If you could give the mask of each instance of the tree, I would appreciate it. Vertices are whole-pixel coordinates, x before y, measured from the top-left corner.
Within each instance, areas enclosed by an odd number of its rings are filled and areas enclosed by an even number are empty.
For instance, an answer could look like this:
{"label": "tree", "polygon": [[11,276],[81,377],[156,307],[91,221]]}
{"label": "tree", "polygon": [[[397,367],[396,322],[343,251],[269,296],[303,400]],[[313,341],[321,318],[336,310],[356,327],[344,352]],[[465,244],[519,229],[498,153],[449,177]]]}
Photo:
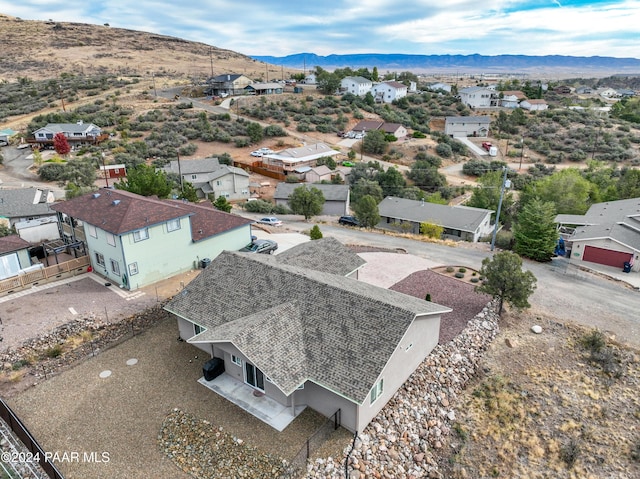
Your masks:
{"label": "tree", "polygon": [[200,200],[197,195],[197,192],[192,183],[185,181],[183,182],[180,194],[178,196],[179,199],[184,199],[192,203],[196,203]]}
{"label": "tree", "polygon": [[304,216],[305,220],[309,220],[313,216],[320,214],[322,211],[325,200],[323,193],[318,188],[312,187],[301,186],[294,189],[288,200],[289,206],[294,214],[300,214]]}
{"label": "tree", "polygon": [[15,229],[8,226],[9,225],[4,224],[0,224],[0,237],[5,237],[10,235],[15,234]]}
{"label": "tree", "polygon": [[557,238],[556,226],[554,220],[556,213],[553,203],[548,202],[544,202],[537,198],[535,198],[523,207],[518,216],[518,220],[514,227],[514,237],[515,241],[514,250],[518,254],[540,262],[550,261],[554,254],[554,250]]}
{"label": "tree", "polygon": [[385,171],[379,172],[376,176],[376,180],[382,189],[383,197],[390,196],[400,196],[401,192],[406,186],[406,181],[402,173],[395,167],[390,167]]}
{"label": "tree", "polygon": [[93,186],[97,177],[95,164],[89,159],[76,158],[69,161],[65,165],[64,170],[60,178],[60,183],[72,182],[81,187],[89,186]]}
{"label": "tree", "polygon": [[366,195],[354,204],[354,212],[361,226],[368,228],[373,228],[379,223],[380,217],[376,200],[371,195]]}
{"label": "tree", "polygon": [[[492,210],[497,212],[501,191],[503,179],[503,172],[499,171],[493,171],[484,174],[478,180],[479,187],[474,188],[471,198],[466,205],[473,207]],[[511,224],[513,211],[515,202],[511,191],[505,189],[502,205],[500,217],[497,221],[503,225],[507,225]]]}
{"label": "tree", "polygon": [[323,236],[322,232],[321,232],[319,227],[316,223],[316,225],[314,225],[310,231],[310,239],[313,240],[317,240],[322,238]]}
{"label": "tree", "polygon": [[532,183],[526,188],[522,192],[520,199],[521,204],[524,205],[533,199],[537,197],[545,202],[550,202],[554,203],[558,214],[584,214],[592,203],[591,196],[595,186],[582,176],[582,173],[576,168],[568,168],[556,172],[551,175]]}
{"label": "tree", "polygon": [[362,147],[364,152],[372,154],[384,154],[388,148],[388,144],[385,140],[385,133],[380,130],[372,130],[374,131],[367,132],[365,136],[362,141]]}
{"label": "tree", "polygon": [[376,204],[382,201],[383,197],[383,191],[381,186],[375,181],[364,178],[360,178],[351,188],[351,201],[355,204],[362,198],[367,195],[372,196],[376,200]]}
{"label": "tree", "polygon": [[135,168],[127,171],[127,177],[115,184],[116,189],[124,190],[144,196],[157,196],[160,198],[167,198],[171,191],[171,184],[163,171],[156,171],[153,167],[142,164]]}
{"label": "tree", "polygon": [[498,315],[502,313],[504,301],[518,309],[524,309],[530,307],[528,299],[536,287],[536,279],[532,272],[522,270],[522,259],[515,253],[508,251],[502,251],[490,257],[483,259],[480,276],[484,278],[481,284],[475,287],[476,291],[487,293],[499,301]]}
{"label": "tree", "polygon": [[322,93],[330,95],[335,93],[340,87],[341,81],[337,74],[329,72],[325,70],[320,67],[316,67],[316,79],[318,88]]}
{"label": "tree", "polygon": [[264,136],[264,132],[262,126],[258,123],[252,122],[247,125],[246,130],[247,136],[249,136],[251,143],[258,143],[262,140]]}
{"label": "tree", "polygon": [[440,239],[445,229],[441,226],[430,223],[422,222],[424,223],[420,223],[420,234],[424,235],[430,238]]}
{"label": "tree", "polygon": [[446,185],[446,177],[437,171],[439,170],[428,161],[420,160],[422,161],[417,161],[412,165],[410,170],[407,174],[407,177],[413,181],[416,186],[423,190],[432,192],[441,187]]}
{"label": "tree", "polygon": [[211,199],[211,202],[214,207],[218,210],[228,213],[230,213],[232,209],[232,205],[227,200],[224,196],[218,196],[215,200]]}
{"label": "tree", "polygon": [[55,151],[60,155],[64,156],[68,154],[71,150],[69,143],[66,136],[60,132],[54,135],[53,142]]}

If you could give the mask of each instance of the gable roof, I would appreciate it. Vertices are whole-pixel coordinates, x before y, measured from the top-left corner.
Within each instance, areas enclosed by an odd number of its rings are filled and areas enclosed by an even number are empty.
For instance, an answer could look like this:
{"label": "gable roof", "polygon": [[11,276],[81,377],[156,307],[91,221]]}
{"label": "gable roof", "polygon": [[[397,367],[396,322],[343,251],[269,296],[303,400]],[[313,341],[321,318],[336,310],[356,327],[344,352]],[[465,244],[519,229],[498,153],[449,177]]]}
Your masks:
{"label": "gable roof", "polygon": [[350,130],[355,131],[370,131],[377,130],[382,127],[383,123],[382,121],[374,120],[362,120]]}
{"label": "gable roof", "polygon": [[376,86],[378,85],[383,86],[385,85],[398,90],[407,89],[407,86],[400,82],[394,81],[385,81],[387,82],[382,82],[377,84]]}
{"label": "gable roof", "polygon": [[434,316],[451,311],[446,307],[341,276],[278,263],[277,258],[269,255],[246,255],[236,252],[224,251],[207,268],[164,307],[168,311],[208,329],[188,341],[194,343],[231,342],[257,366],[287,396],[308,379],[358,404],[362,404],[407,330],[417,316]]}
{"label": "gable roof", "polygon": [[299,187],[312,188],[316,188],[322,192],[326,201],[347,201],[349,194],[349,185],[319,184],[305,184],[281,182],[276,185],[276,189],[274,193],[274,199],[279,199],[284,200],[288,199],[295,189]]}
{"label": "gable roof", "polygon": [[381,127],[380,129],[387,133],[396,133],[399,128],[403,127],[403,125],[398,123],[384,123]]}
{"label": "gable roof", "polygon": [[145,197],[122,190],[103,189],[96,192],[78,197],[52,205],[52,209],[100,228],[115,235],[121,235],[129,232],[156,225],[178,218],[191,216],[192,236],[194,242],[252,222],[252,220],[225,213],[221,211],[191,203],[173,200],[160,200],[155,197]]}
{"label": "gable roof", "polygon": [[305,269],[310,269],[345,276],[349,275],[366,264],[367,262],[350,249],[332,237],[325,237],[318,240],[307,241],[287,250],[284,251],[276,256],[279,263],[295,266]]}
{"label": "gable roof", "polygon": [[370,80],[361,76],[347,76],[349,77],[344,77],[341,82],[350,81],[360,84],[371,84],[373,80]]}
{"label": "gable roof", "polygon": [[177,160],[173,160],[163,167],[165,171],[183,175],[187,174],[208,173],[216,170],[221,166],[219,162],[218,158],[206,158],[202,159],[183,160],[179,162]]}
{"label": "gable roof", "polygon": [[55,215],[55,211],[52,210],[51,203],[46,202],[49,195],[49,190],[37,188],[23,188],[21,189],[0,189],[0,216],[8,218],[17,218],[25,216],[34,216]]}
{"label": "gable roof", "polygon": [[468,123],[490,124],[491,120],[490,116],[446,116],[444,120],[449,124]]}
{"label": "gable roof", "polygon": [[504,97],[510,96],[514,96],[518,99],[527,99],[526,95],[522,91],[518,90],[504,90],[506,91],[501,91]]}
{"label": "gable roof", "polygon": [[0,237],[0,254],[10,253],[21,250],[27,248],[31,246],[31,244],[19,236],[20,235],[9,235],[4,237]]}
{"label": "gable roof", "polygon": [[619,243],[636,250],[640,250],[640,198],[627,199],[593,204],[584,215],[557,215],[554,221],[560,224],[571,224],[580,225],[574,232],[570,239],[574,241],[585,241],[595,239],[609,238]]}
{"label": "gable roof", "polygon": [[340,152],[333,149],[325,143],[316,143],[309,145],[305,145],[298,147],[286,149],[272,154],[264,155],[264,157],[272,159],[281,160],[287,162],[293,162],[305,160],[310,160],[328,156],[334,156],[340,154]]}
{"label": "gable roof", "polygon": [[312,168],[309,170],[320,176],[324,176],[332,173],[332,170],[326,165],[321,165]]}
{"label": "gable roof", "polygon": [[492,213],[492,210],[463,206],[459,205],[455,206],[451,206],[393,197],[386,197],[378,206],[380,216],[400,219],[415,222],[426,222],[452,229],[474,233],[488,215]]}
{"label": "gable roof", "polygon": [[87,123],[79,122],[77,123],[50,123],[43,127],[38,129],[33,132],[34,134],[40,131],[44,130],[49,131],[53,133],[85,133],[91,130],[95,129],[100,130],[100,127],[92,123]]}

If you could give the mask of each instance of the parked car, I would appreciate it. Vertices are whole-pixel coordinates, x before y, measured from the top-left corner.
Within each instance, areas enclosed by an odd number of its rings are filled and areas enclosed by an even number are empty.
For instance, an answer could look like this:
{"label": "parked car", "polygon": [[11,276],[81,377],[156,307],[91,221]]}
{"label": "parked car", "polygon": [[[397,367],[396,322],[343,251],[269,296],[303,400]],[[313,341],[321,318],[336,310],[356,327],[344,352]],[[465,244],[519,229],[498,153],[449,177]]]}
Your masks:
{"label": "parked car", "polygon": [[253,253],[272,254],[278,247],[277,243],[272,240],[265,239],[261,240],[255,240],[250,243],[241,249],[240,252]]}
{"label": "parked car", "polygon": [[360,226],[358,221],[356,217],[348,215],[344,215],[346,216],[341,216],[338,221],[340,225],[353,226]]}
{"label": "parked car", "polygon": [[342,166],[349,167],[353,167],[354,165],[354,163],[349,161],[343,161],[342,164]]}
{"label": "parked car", "polygon": [[275,217],[264,217],[257,221],[257,223],[262,224],[273,226],[280,226],[283,224],[282,221]]}
{"label": "parked car", "polygon": [[9,143],[5,140],[0,140],[0,147],[3,146],[8,146]]}
{"label": "parked car", "polygon": [[250,152],[251,156],[257,157],[261,157],[265,155],[272,154],[274,153],[274,151],[268,148],[260,148],[260,149]]}

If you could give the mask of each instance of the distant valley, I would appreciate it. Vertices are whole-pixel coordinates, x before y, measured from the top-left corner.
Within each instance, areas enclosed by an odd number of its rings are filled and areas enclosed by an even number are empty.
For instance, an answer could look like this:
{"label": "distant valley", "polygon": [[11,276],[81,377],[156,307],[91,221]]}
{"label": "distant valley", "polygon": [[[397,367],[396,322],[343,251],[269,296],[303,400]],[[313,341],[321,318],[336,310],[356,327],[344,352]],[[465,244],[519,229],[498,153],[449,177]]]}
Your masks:
{"label": "distant valley", "polygon": [[256,60],[275,65],[281,65],[287,68],[313,70],[317,65],[326,70],[349,67],[355,69],[377,67],[379,71],[412,71],[416,73],[463,73],[467,74],[490,73],[515,73],[556,76],[589,77],[601,77],[619,74],[628,75],[640,75],[640,59],[630,58],[598,57],[584,57],[553,55],[544,56],[506,55],[487,56],[478,54],[470,55],[417,55],[395,54],[359,54],[322,56],[311,53],[299,53],[282,57],[268,56],[252,56]]}

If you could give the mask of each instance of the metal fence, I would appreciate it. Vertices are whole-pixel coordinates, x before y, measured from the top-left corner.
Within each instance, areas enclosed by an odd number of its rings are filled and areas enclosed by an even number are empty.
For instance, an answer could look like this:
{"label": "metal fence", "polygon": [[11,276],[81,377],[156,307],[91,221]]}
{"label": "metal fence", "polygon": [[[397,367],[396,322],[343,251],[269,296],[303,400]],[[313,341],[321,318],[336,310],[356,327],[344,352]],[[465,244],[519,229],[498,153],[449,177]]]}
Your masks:
{"label": "metal fence", "polygon": [[319,448],[331,435],[331,434],[341,426],[341,409],[339,409],[332,415],[307,439],[302,447],[290,462],[288,471],[279,478],[282,479],[292,479],[301,477],[306,469],[307,462],[311,456],[311,453]]}
{"label": "metal fence", "polygon": [[29,452],[34,456],[31,457],[37,458],[40,465],[49,478],[54,479],[65,479],[59,471],[46,455],[45,452],[21,421],[4,401],[0,397],[0,416],[7,424],[21,441]]}

